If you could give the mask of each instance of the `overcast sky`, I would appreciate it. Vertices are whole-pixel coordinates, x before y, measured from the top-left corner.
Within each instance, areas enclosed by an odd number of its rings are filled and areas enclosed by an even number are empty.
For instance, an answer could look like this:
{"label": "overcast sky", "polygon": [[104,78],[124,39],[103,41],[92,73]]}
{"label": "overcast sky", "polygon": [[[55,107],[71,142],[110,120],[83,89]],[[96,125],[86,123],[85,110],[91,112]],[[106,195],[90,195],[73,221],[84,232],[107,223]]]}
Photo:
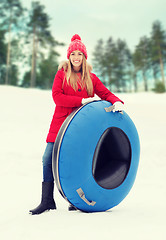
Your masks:
{"label": "overcast sky", "polygon": [[[52,34],[55,36],[56,40],[61,41],[67,44],[66,47],[57,49],[61,54],[59,60],[66,59],[66,50],[72,36],[76,33],[80,35],[88,51],[89,61],[91,62],[93,51],[98,39],[102,38],[106,41],[111,35],[115,40],[119,38],[125,40],[132,51],[140,39],[143,35],[149,36],[151,31],[152,23],[156,20],[160,20],[163,25],[164,29],[166,29],[166,0],[101,0],[40,0],[39,2],[46,7],[45,11],[51,18],[51,22],[50,20]],[[24,6],[29,8],[31,4],[31,0],[21,0]]]}

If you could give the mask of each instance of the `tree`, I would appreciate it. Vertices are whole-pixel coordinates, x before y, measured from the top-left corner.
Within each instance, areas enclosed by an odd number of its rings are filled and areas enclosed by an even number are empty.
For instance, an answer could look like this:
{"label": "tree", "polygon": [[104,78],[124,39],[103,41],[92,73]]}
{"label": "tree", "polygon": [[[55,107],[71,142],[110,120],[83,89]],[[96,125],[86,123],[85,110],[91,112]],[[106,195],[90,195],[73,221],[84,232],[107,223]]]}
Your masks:
{"label": "tree", "polygon": [[104,47],[104,43],[103,39],[100,39],[98,40],[93,53],[93,57],[92,62],[93,60],[93,66],[95,70],[103,80],[105,82],[103,83],[107,83],[105,81],[105,62]]}
{"label": "tree", "polygon": [[157,65],[159,64],[160,68],[161,76],[164,87],[165,85],[164,67],[164,63],[166,62],[166,34],[164,30],[163,31],[162,26],[160,22],[161,21],[155,21],[152,26],[151,39],[151,60],[154,72],[155,79],[157,74],[158,69]]}
{"label": "tree", "polygon": [[36,83],[37,87],[45,89],[51,89],[52,87],[53,80],[56,72],[57,72],[58,68],[57,58],[59,55],[58,53],[53,50],[51,52],[50,50],[49,56],[41,61],[39,65],[39,74],[37,75],[37,79]]}
{"label": "tree", "polygon": [[46,13],[44,12],[45,8],[45,7],[38,2],[32,2],[32,4],[30,14],[30,19],[28,25],[29,30],[28,31],[29,37],[31,37],[33,44],[32,50],[31,69],[31,78],[30,87],[35,87],[36,85],[36,76],[37,64],[37,60],[39,53],[41,53],[42,48],[47,48],[55,46],[59,43],[58,42],[54,40],[49,29],[49,21],[50,19]]}
{"label": "tree", "polygon": [[6,47],[7,47],[5,43],[5,31],[0,29],[0,84],[1,84],[5,82],[4,78],[5,80],[5,73],[6,57]]}
{"label": "tree", "polygon": [[109,85],[109,89],[114,84],[119,92],[122,87],[124,92],[125,90],[126,92],[126,87],[127,77],[129,70],[129,66],[131,63],[131,54],[129,50],[125,41],[118,39],[117,42],[114,42],[112,37],[110,37],[107,41],[105,47],[102,39],[98,40],[97,44],[93,53],[93,63],[95,67],[95,69],[103,79],[103,83]]}
{"label": "tree", "polygon": [[107,40],[104,52],[105,53],[104,55],[105,59],[104,63],[105,75],[106,75],[108,79],[109,85],[110,86],[115,83],[114,68],[115,65],[117,60],[116,55],[116,51],[115,42],[114,42],[112,37],[111,37]]}
{"label": "tree", "polygon": [[125,93],[126,91],[126,87],[129,73],[129,69],[131,64],[131,54],[129,49],[125,41],[120,39],[118,39],[115,46],[115,56],[116,60],[114,66],[114,70],[115,84],[118,91],[121,91],[121,88]]}
{"label": "tree", "polygon": [[128,86],[131,92],[133,83],[134,87],[134,91],[138,91],[138,80],[143,79],[143,83],[145,91],[148,91],[150,87],[152,75],[154,79],[154,87],[157,86],[158,80],[158,76],[161,76],[161,78],[163,89],[165,89],[165,76],[164,71],[166,63],[166,33],[163,29],[160,21],[155,21],[152,26],[152,31],[150,37],[144,36],[140,38],[138,43],[133,53],[132,54],[125,41],[119,39],[114,42],[112,37],[109,38],[104,47],[104,43],[102,39],[98,41],[93,54],[93,61],[95,68],[100,75],[104,78],[104,82],[110,85],[115,87],[117,91],[126,91]]}
{"label": "tree", "polygon": [[23,79],[20,85],[22,87],[29,88],[30,87],[30,83],[29,78],[30,80],[31,73],[32,72],[29,71],[25,72],[25,75],[24,73]]}
{"label": "tree", "polygon": [[133,54],[133,63],[137,72],[139,71],[141,72],[144,83],[144,87],[145,91],[148,91],[148,81],[147,74],[150,67],[150,50],[149,39],[145,36],[141,38],[140,39],[139,44],[137,45],[134,53]]}
{"label": "tree", "polygon": [[135,64],[136,58],[138,56],[134,55],[137,53],[135,51],[135,54],[132,54],[132,65],[130,73],[129,71],[129,75],[131,79],[132,81],[133,79],[134,91],[137,92],[138,90],[138,86],[137,75],[139,68],[140,67],[136,66],[136,62]]}
{"label": "tree", "polygon": [[6,73],[5,84],[9,84],[9,73],[11,69],[11,41],[12,43],[11,35],[12,29],[17,28],[19,19],[22,15],[24,10],[19,0],[2,0],[4,1],[0,3],[0,10],[1,14],[0,15],[2,19],[1,25],[3,26],[7,33],[8,37],[7,46],[6,69]]}

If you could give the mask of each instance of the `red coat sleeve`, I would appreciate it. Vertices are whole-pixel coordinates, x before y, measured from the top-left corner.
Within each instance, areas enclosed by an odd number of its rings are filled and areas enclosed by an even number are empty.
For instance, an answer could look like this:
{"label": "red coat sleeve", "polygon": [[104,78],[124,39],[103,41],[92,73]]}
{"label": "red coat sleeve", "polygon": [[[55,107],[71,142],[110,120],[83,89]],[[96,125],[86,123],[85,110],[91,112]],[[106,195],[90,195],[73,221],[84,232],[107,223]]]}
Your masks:
{"label": "red coat sleeve", "polygon": [[113,104],[117,101],[119,101],[123,103],[125,103],[121,100],[111,92],[107,89],[97,76],[94,74],[92,74],[92,77],[94,89],[94,93],[98,95],[102,100],[105,100],[111,102]]}
{"label": "red coat sleeve", "polygon": [[63,84],[64,76],[64,72],[61,70],[59,70],[55,76],[53,85],[52,90],[52,96],[54,101],[56,105],[56,106],[71,107],[77,107],[81,106],[82,97],[69,95],[64,94],[62,86]]}

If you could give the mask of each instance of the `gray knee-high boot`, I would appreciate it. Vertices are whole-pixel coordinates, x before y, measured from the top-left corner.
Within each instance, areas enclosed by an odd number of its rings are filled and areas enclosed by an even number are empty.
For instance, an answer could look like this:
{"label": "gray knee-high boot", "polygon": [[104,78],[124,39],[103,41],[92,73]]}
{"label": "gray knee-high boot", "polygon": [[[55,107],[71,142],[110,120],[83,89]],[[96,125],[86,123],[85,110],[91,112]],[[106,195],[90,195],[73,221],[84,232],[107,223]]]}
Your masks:
{"label": "gray knee-high boot", "polygon": [[36,208],[32,210],[29,211],[29,213],[33,215],[38,214],[40,214],[47,210],[56,209],[56,205],[54,199],[53,199],[54,183],[52,182],[42,182],[42,196],[40,205]]}

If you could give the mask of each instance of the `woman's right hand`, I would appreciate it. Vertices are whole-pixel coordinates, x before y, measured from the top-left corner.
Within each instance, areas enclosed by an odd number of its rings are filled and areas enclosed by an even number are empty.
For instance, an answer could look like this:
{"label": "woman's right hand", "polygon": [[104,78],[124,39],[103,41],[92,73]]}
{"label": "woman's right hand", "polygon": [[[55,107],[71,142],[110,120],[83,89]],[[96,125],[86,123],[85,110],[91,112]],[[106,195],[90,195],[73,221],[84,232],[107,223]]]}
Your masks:
{"label": "woman's right hand", "polygon": [[96,95],[97,96],[87,98],[83,98],[82,100],[82,104],[84,104],[94,101],[98,101],[102,99],[100,98]]}

